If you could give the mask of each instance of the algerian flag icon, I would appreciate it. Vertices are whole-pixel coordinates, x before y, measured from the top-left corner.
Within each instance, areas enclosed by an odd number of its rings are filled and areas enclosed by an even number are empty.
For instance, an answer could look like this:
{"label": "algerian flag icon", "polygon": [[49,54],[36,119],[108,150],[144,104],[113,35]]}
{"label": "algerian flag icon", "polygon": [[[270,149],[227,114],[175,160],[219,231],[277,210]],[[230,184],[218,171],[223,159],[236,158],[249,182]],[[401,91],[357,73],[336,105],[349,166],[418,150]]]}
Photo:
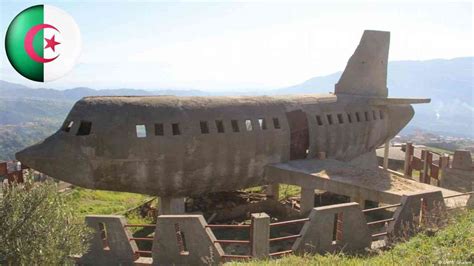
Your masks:
{"label": "algerian flag icon", "polygon": [[68,73],[74,66],[79,56],[81,48],[81,38],[79,28],[72,17],[64,11],[56,7],[47,5],[35,5],[24,10],[15,17],[9,26],[6,34],[5,45],[7,56],[12,66],[16,69],[18,73],[31,80],[43,82],[57,79]]}

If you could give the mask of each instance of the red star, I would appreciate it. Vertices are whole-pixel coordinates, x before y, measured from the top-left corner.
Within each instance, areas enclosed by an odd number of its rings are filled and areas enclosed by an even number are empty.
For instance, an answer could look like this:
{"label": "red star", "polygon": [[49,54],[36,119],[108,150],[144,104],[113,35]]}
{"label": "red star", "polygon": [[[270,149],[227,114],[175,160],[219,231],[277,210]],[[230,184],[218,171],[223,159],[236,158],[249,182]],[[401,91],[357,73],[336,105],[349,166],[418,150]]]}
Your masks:
{"label": "red star", "polygon": [[54,35],[49,39],[45,38],[45,39],[47,43],[45,47],[45,49],[50,48],[55,52],[55,46],[61,43],[55,41],[55,35]]}

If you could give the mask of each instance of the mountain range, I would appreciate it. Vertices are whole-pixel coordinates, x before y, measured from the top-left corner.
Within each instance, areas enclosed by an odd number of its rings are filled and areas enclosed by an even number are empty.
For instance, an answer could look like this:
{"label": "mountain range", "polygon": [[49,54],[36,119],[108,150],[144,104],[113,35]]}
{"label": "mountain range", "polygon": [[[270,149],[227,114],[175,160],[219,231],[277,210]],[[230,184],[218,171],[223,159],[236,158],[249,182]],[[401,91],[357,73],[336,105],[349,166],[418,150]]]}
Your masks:
{"label": "mountain range", "polygon": [[[415,105],[416,115],[404,131],[419,129],[440,134],[456,136],[474,137],[473,125],[474,121],[474,72],[473,68],[474,56],[447,60],[441,59],[422,61],[393,61],[388,64],[388,79],[389,97],[415,97],[432,99],[431,104]],[[223,93],[208,92],[204,90],[174,90],[164,89],[160,90],[118,89],[97,90],[90,88],[83,87],[61,90],[43,88],[33,89],[22,85],[0,80],[0,159],[12,159],[15,151],[42,139],[57,129],[75,102],[86,96],[141,95],[211,96],[216,95],[229,95],[229,92]],[[339,79],[341,71],[325,76],[314,77],[300,84],[264,92],[265,95],[290,94],[325,93],[334,92],[334,85]],[[235,91],[235,95],[244,94],[249,96],[249,92],[241,93]],[[262,93],[255,92],[250,95],[257,95]]]}

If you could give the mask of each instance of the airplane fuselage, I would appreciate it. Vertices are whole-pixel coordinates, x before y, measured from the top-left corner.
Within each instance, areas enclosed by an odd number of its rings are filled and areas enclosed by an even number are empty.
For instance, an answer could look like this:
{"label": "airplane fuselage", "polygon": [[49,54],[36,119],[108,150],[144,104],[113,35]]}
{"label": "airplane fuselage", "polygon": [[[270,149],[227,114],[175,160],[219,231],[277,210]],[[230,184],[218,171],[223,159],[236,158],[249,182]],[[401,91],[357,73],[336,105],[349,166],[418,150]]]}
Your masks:
{"label": "airplane fuselage", "polygon": [[343,161],[349,161],[374,149],[397,134],[414,115],[411,105],[384,105],[374,106],[369,103],[370,97],[328,94],[324,95],[301,95],[269,97],[185,97],[163,96],[137,97],[86,97],[76,103],[61,129],[42,143],[31,147],[16,155],[22,162],[51,176],[87,188],[135,192],[163,196],[184,196],[219,191],[235,190],[267,183],[264,173],[265,165],[297,159],[314,158],[322,151],[327,157]]}

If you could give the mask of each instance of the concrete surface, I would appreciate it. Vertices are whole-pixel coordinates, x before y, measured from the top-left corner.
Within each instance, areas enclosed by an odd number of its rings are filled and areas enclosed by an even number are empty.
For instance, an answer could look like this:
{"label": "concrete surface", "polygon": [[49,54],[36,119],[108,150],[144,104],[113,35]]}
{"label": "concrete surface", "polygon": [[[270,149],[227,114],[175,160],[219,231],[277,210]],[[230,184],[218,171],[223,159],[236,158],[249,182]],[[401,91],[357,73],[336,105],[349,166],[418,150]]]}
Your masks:
{"label": "concrete surface", "polygon": [[[391,173],[380,169],[362,169],[345,164],[335,160],[297,160],[285,163],[270,165],[267,168],[266,172],[268,180],[282,184],[290,184],[308,188],[315,188],[350,197],[359,201],[366,200],[377,202],[393,204],[401,202],[402,195],[432,191],[441,191],[444,196],[459,194],[459,192],[441,188],[427,184],[417,182]],[[468,197],[460,197],[446,201],[449,207],[456,205],[465,205]]]}
{"label": "concrete surface", "polygon": [[[410,103],[418,102],[413,100],[387,99],[386,77],[389,40],[389,32],[365,31],[357,48],[335,88],[335,94],[245,97],[185,97],[163,96],[137,97],[86,97],[76,103],[67,117],[62,128],[42,142],[17,153],[17,158],[27,165],[53,177],[86,188],[142,193],[164,197],[181,197],[205,193],[238,189],[267,184],[264,173],[266,165],[286,162],[296,158],[314,159],[318,154],[325,153],[327,158],[347,162],[355,161],[361,167],[357,160],[396,135],[412,119],[414,112]],[[202,124],[207,124],[207,130],[202,129]]]}
{"label": "concrete surface", "polygon": [[[310,221],[305,223],[300,233],[302,237],[296,240],[292,248],[297,254],[312,253],[318,253],[323,254],[327,252],[333,252],[337,251],[352,252],[363,250],[370,247],[372,241],[365,217],[357,203],[346,203],[314,208],[309,215]],[[334,230],[336,215],[342,215],[342,222],[341,226],[342,232],[334,238],[333,234]]]}
{"label": "concrete surface", "polygon": [[251,226],[251,244],[252,242],[251,251],[251,256],[254,258],[265,258],[269,256],[269,252],[270,250],[269,246],[270,230],[270,217],[265,213],[252,213],[251,216],[252,225]]}
{"label": "concrete surface", "polygon": [[202,215],[162,215],[158,217],[152,251],[153,253],[153,261],[154,265],[218,265],[221,261],[221,257],[224,253],[220,244],[214,242],[216,239],[211,229],[205,227],[206,223]]}
{"label": "concrete surface", "polygon": [[[79,260],[81,265],[133,265],[136,258],[135,251],[138,250],[135,241],[128,241],[132,236],[131,232],[124,227],[126,221],[123,216],[109,215],[90,215],[85,217],[85,221],[88,227],[93,228],[93,237],[90,243],[89,251]],[[105,225],[105,235],[100,231],[100,223]],[[105,236],[105,240],[102,239]]]}
{"label": "concrete surface", "polygon": [[456,150],[454,154],[452,164],[452,168],[456,169],[472,171],[474,170],[473,168],[471,154],[469,151],[465,150]]}
{"label": "concrete surface", "polygon": [[446,207],[442,192],[440,191],[432,191],[434,192],[417,193],[413,193],[409,195],[404,195],[401,201],[402,206],[397,208],[393,216],[395,220],[389,223],[387,231],[389,234],[389,238],[403,238],[411,236],[416,233],[417,227],[422,223],[428,226],[439,223],[444,224],[446,216]]}

